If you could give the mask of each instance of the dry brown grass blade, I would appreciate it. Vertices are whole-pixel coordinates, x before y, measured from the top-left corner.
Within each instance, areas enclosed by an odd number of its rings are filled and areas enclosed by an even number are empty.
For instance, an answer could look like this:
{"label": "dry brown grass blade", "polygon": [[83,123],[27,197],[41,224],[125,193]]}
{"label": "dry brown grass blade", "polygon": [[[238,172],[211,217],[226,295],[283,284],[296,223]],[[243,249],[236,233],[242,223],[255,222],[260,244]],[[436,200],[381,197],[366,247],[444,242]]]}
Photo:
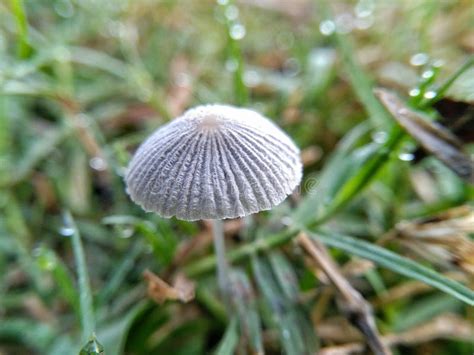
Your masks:
{"label": "dry brown grass blade", "polygon": [[376,89],[375,94],[396,120],[423,148],[441,161],[463,179],[471,184],[474,184],[474,161],[466,154],[462,150],[462,143],[449,131],[442,126],[424,118],[420,114],[406,106],[395,94],[383,89]]}
{"label": "dry brown grass blade", "polygon": [[391,354],[390,350],[381,340],[380,335],[376,327],[371,305],[367,302],[357,290],[356,291],[339,270],[338,267],[332,259],[326,249],[323,245],[311,239],[304,233],[300,233],[298,237],[298,242],[322,269],[328,278],[334,285],[341,296],[339,306],[346,316],[364,335],[369,346],[375,354]]}
{"label": "dry brown grass blade", "polygon": [[[389,334],[382,337],[382,341],[386,346],[407,345],[415,345],[431,341],[435,339],[446,338],[468,341],[472,340],[474,336],[474,326],[468,321],[458,316],[451,314],[443,314],[426,323],[420,325],[399,334]],[[365,353],[367,347],[362,342],[353,342],[347,344],[327,347],[320,349],[319,355],[344,355]]]}
{"label": "dry brown grass blade", "polygon": [[144,271],[143,276],[147,282],[148,286],[148,296],[159,304],[163,304],[167,300],[178,300],[182,302],[188,302],[195,298],[195,287],[194,283],[181,274],[177,275],[172,286],[167,283],[148,269]]}
{"label": "dry brown grass blade", "polygon": [[467,205],[454,208],[426,219],[422,219],[401,222],[396,225],[391,237],[400,242],[408,248],[418,254],[437,264],[453,265],[458,267],[468,274],[474,275],[474,243],[469,236],[470,233],[474,233],[474,209]]}

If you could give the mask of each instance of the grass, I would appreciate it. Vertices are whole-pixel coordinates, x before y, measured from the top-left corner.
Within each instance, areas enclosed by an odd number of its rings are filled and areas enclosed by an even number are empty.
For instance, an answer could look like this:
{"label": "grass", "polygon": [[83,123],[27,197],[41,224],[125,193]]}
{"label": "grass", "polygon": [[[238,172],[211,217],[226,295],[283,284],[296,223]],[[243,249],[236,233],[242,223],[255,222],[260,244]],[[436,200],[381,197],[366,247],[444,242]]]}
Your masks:
{"label": "grass", "polygon": [[[59,0],[49,1],[15,0],[0,4],[0,212],[0,354],[77,354],[81,352],[115,354],[201,354],[266,353],[309,354],[361,341],[338,306],[337,293],[293,240],[302,231],[326,245],[347,279],[371,303],[379,332],[393,338],[408,333],[430,335],[392,346],[393,353],[471,354],[474,293],[472,289],[472,207],[474,188],[433,157],[419,153],[416,141],[401,129],[373,92],[379,86],[396,92],[410,108],[447,126],[456,118],[458,107],[468,107],[458,115],[466,121],[473,120],[468,77],[473,65],[469,2],[400,1],[395,3],[335,1],[297,2],[290,8],[286,2],[274,2],[271,8],[262,8],[245,1],[116,1],[110,2]],[[123,172],[135,148],[155,129],[193,105],[215,102],[249,106],[267,115],[291,135],[304,152],[305,170],[299,194],[276,208],[240,222],[228,222],[227,252],[233,291],[231,310],[219,298],[209,226],[205,222],[191,223],[145,213],[126,197]],[[157,305],[148,295],[142,273],[147,268],[171,284],[177,275],[184,275],[196,284],[196,298],[188,303],[172,301]],[[438,244],[393,232],[416,217],[431,221],[432,232],[455,228]],[[453,217],[453,207],[470,206],[467,217]],[[320,32],[320,24],[334,23],[341,30]],[[419,52],[427,54],[421,66],[410,59]],[[407,233],[419,233],[420,225],[413,224]],[[466,140],[463,149],[472,153],[472,142]],[[439,212],[450,212],[450,217],[436,217]],[[444,117],[440,104],[450,108]]]}

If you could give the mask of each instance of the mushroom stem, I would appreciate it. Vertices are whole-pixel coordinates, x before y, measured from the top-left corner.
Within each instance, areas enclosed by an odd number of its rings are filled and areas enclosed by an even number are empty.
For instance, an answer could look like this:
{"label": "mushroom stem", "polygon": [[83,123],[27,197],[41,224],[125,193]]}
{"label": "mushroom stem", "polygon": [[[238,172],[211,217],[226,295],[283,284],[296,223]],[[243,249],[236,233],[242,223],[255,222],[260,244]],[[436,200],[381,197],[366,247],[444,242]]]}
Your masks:
{"label": "mushroom stem", "polygon": [[220,291],[225,302],[227,302],[228,292],[229,267],[228,262],[226,258],[225,248],[224,231],[224,225],[222,220],[212,220],[213,226],[213,235],[214,247],[216,256],[217,264],[217,271],[218,283]]}

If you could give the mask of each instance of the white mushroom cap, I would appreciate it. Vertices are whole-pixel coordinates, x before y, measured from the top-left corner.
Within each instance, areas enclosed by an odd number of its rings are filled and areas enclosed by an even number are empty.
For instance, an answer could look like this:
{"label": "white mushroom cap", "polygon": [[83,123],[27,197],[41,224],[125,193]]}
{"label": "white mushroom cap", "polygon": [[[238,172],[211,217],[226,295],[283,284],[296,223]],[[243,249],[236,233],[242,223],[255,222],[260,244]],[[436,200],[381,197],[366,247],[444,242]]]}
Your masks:
{"label": "white mushroom cap", "polygon": [[300,182],[302,175],[302,166],[298,149],[290,138],[270,120],[251,110],[222,105],[206,105],[190,109],[181,116],[156,131],[140,146],[129,165],[126,177],[127,191],[133,200],[147,211],[153,211],[164,217],[176,216],[178,219],[189,220],[237,218],[271,208],[281,203],[295,188]]}

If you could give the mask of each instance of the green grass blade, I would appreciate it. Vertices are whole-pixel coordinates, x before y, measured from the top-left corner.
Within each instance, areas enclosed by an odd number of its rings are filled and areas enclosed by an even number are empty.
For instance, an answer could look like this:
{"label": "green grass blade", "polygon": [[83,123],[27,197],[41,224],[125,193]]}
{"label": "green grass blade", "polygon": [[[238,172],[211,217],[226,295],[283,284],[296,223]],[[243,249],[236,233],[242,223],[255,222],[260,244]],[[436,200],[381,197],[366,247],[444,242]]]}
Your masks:
{"label": "green grass blade", "polygon": [[241,333],[246,340],[252,353],[258,354],[263,353],[263,346],[261,324],[257,302],[251,281],[245,272],[238,269],[232,268],[230,274],[232,294],[232,302],[237,313],[240,325]]}
{"label": "green grass blade", "polygon": [[[249,94],[248,89],[244,82],[244,61],[240,44],[240,39],[235,38],[232,34],[236,27],[243,28],[239,21],[238,17],[234,19],[229,19],[228,16],[224,15],[227,35],[227,49],[229,58],[235,66],[233,78],[233,84],[235,104],[243,106],[248,103]],[[235,6],[231,0],[222,4],[224,14],[229,11],[230,8]]]}
{"label": "green grass blade", "polygon": [[341,180],[348,176],[348,169],[353,163],[350,153],[367,133],[370,127],[365,121],[355,127],[341,140],[325,165],[321,173],[317,178],[317,183],[316,190],[306,195],[292,214],[293,221],[298,225],[304,225],[312,221],[324,205],[324,201],[332,201],[335,193],[340,186]]}
{"label": "green grass blade", "polygon": [[36,166],[49,156],[59,144],[65,140],[72,132],[72,127],[66,126],[59,128],[50,130],[44,133],[42,138],[34,142],[27,152],[25,153],[24,157],[17,165],[13,173],[4,177],[0,182],[0,188],[6,187],[10,187],[19,183],[28,178],[34,170]]}
{"label": "green grass blade", "polygon": [[251,258],[251,263],[256,282],[263,296],[269,314],[268,321],[269,325],[277,329],[280,335],[280,341],[282,349],[284,349],[284,353],[289,355],[296,354],[300,355],[314,353],[305,341],[305,333],[301,328],[301,320],[294,304],[287,298],[277,280],[271,265],[265,257],[260,257],[256,256]]}
{"label": "green grass blade", "polygon": [[122,260],[118,262],[117,266],[109,277],[109,281],[103,286],[100,292],[97,296],[97,304],[105,304],[112,299],[114,295],[119,289],[122,284],[123,284],[126,277],[134,265],[136,258],[142,253],[144,248],[142,243],[136,243],[127,251]]}
{"label": "green grass blade", "polygon": [[239,336],[237,324],[238,325],[237,319],[234,316],[231,320],[222,339],[219,344],[218,347],[214,353],[216,355],[231,355],[235,353],[235,350],[238,344]]}
{"label": "green grass blade", "polygon": [[87,269],[87,265],[79,231],[72,216],[69,212],[64,212],[64,220],[65,228],[69,228],[73,230],[72,239],[72,244],[74,256],[78,277],[79,298],[81,314],[82,334],[82,339],[84,342],[89,340],[93,333],[94,332],[95,324],[92,299],[92,295],[89,277]]}
{"label": "green grass blade", "polygon": [[74,283],[71,275],[65,264],[63,262],[57,255],[53,249],[43,246],[34,250],[34,256],[36,257],[36,261],[40,269],[46,272],[50,272],[58,288],[58,290],[62,297],[69,303],[80,320],[81,313],[78,296],[74,289]]}
{"label": "green grass blade", "polygon": [[432,105],[441,99],[446,93],[457,79],[463,74],[472,66],[474,65],[474,57],[472,54],[464,63],[464,64],[457,69],[447,80],[436,89],[436,95],[432,99],[425,101],[422,105],[422,107],[427,107]]}
{"label": "green grass blade", "polygon": [[409,305],[404,309],[397,313],[394,322],[393,329],[398,332],[402,332],[426,322],[428,322],[441,314],[445,314],[448,312],[456,313],[462,309],[462,304],[460,301],[445,294],[438,294],[426,297],[416,301]]}
{"label": "green grass blade", "polygon": [[344,236],[332,233],[317,231],[319,232],[307,232],[311,237],[318,240],[327,245],[344,251],[351,254],[367,259],[394,272],[422,282],[455,297],[464,302],[470,305],[474,305],[474,291],[461,284],[442,275],[437,272],[414,261],[381,247],[368,242],[356,239],[348,236]]}
{"label": "green grass blade", "polygon": [[11,0],[10,3],[17,27],[18,32],[18,36],[17,51],[18,58],[23,59],[27,58],[31,52],[31,48],[28,43],[28,26],[26,14],[23,2],[22,0]]}

